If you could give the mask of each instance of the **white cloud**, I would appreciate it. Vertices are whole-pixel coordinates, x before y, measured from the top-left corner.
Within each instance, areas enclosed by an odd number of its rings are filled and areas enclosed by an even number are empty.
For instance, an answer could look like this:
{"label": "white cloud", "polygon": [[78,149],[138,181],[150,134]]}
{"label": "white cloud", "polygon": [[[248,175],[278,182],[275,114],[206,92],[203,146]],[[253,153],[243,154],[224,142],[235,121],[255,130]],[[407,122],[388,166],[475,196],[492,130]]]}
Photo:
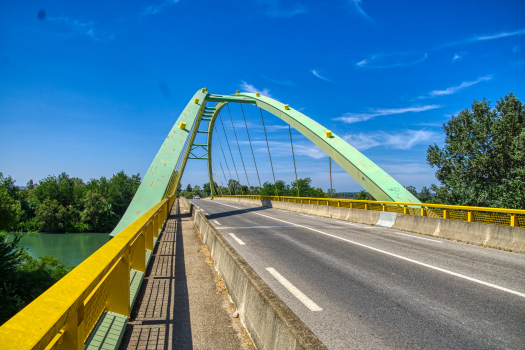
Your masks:
{"label": "white cloud", "polygon": [[418,106],[403,108],[378,109],[374,109],[369,113],[347,113],[342,116],[337,118],[332,119],[342,121],[346,123],[352,123],[369,120],[377,116],[383,116],[388,115],[401,114],[410,112],[415,113],[421,112],[438,108],[442,107],[439,105],[427,105],[423,106]]}
{"label": "white cloud", "polygon": [[355,8],[360,15],[365,18],[371,20],[371,19],[366,12],[362,9],[361,4],[362,0],[350,0],[350,2]]}
{"label": "white cloud", "polygon": [[167,0],[162,3],[158,5],[151,5],[146,8],[142,14],[144,16],[158,14],[162,12],[166,7],[176,4],[180,0]]}
{"label": "white cloud", "polygon": [[364,134],[366,133],[353,134],[355,135],[347,134],[342,137],[343,139],[358,150],[364,150],[378,146],[383,146],[389,148],[405,150],[411,149],[413,147],[418,144],[436,141],[441,135],[441,133],[425,130],[408,130],[398,133],[393,133],[379,132]]}
{"label": "white cloud", "polygon": [[268,89],[259,90],[252,85],[247,83],[244,81],[243,80],[241,85],[240,83],[240,88],[245,91],[252,93],[256,93],[258,92],[262,95],[267,97],[271,97],[271,96]]}
{"label": "white cloud", "polygon": [[334,83],[333,82],[333,81],[320,75],[316,70],[312,70],[313,75],[319,78],[328,82]]}
{"label": "white cloud", "polygon": [[299,3],[295,3],[289,6],[283,6],[280,0],[260,0],[259,2],[264,4],[268,6],[266,13],[266,15],[272,18],[289,18],[297,15],[306,13],[308,11],[307,7]]}
{"label": "white cloud", "polygon": [[522,29],[517,31],[511,32],[503,32],[495,34],[484,36],[479,36],[475,38],[475,40],[480,41],[497,39],[505,37],[520,35],[525,35],[525,29]]}
{"label": "white cloud", "polygon": [[[323,151],[314,144],[310,142],[298,142],[294,141],[293,145],[294,149],[294,154],[297,156],[306,156],[314,159],[318,159],[323,158],[327,156]],[[291,146],[289,141],[284,142],[278,141],[269,141],[270,150],[272,157],[288,156],[292,156]],[[268,154],[268,150],[267,148],[266,141],[250,141],[254,147],[256,152]],[[247,141],[239,141],[239,143],[244,145],[248,145],[250,143]]]}
{"label": "white cloud", "polygon": [[[476,84],[483,81],[487,81],[492,79],[492,76],[488,75],[490,76],[481,77],[476,80],[477,81],[465,82],[461,83],[459,86],[451,87],[448,88],[444,90],[435,90],[429,93],[429,96],[432,97],[453,94],[465,88]],[[419,98],[426,98],[423,96]]]}
{"label": "white cloud", "polygon": [[461,58],[461,56],[457,54],[455,54],[452,60],[452,61],[456,61],[456,60]]}
{"label": "white cloud", "polygon": [[68,29],[72,30],[75,34],[84,35],[90,38],[95,41],[113,39],[113,35],[110,34],[102,30],[96,29],[95,26],[96,22],[90,21],[85,22],[67,17],[48,17],[49,20],[60,25],[66,26]]}
{"label": "white cloud", "polygon": [[406,52],[395,52],[397,53],[384,54],[382,53],[373,55],[356,63],[356,67],[361,68],[372,69],[389,68],[414,65],[427,59],[428,55],[427,53],[421,54],[422,53]]}

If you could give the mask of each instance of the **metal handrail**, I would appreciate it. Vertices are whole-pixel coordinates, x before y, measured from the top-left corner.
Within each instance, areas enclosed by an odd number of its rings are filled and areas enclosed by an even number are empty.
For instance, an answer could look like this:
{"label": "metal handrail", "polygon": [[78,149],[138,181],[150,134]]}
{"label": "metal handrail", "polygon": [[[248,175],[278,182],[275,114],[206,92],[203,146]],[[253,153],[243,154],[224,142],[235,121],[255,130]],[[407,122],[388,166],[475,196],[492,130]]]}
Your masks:
{"label": "metal handrail", "polygon": [[[341,207],[341,203],[349,203],[348,207],[353,209],[376,210],[370,208],[380,206],[383,211],[388,211],[394,206],[403,209],[403,214],[440,217],[446,219],[450,219],[497,224],[511,226],[525,227],[525,210],[515,209],[466,206],[426,203],[395,202],[389,201],[356,200],[352,199],[332,198],[304,197],[278,196],[243,195],[225,195],[220,197],[230,197],[280,201],[285,202],[289,201],[318,205],[321,202],[325,202],[329,207],[331,203],[338,203],[335,206]],[[458,211],[465,213],[465,219],[457,218],[460,216],[451,214]],[[485,216],[476,220],[475,212]],[[355,208],[355,204],[364,204],[364,208]],[[499,214],[507,214],[498,216]],[[308,203],[303,202],[308,200]]]}
{"label": "metal handrail", "polygon": [[130,317],[130,269],[146,272],[146,250],[153,250],[154,239],[162,227],[175,200],[175,195],[164,199],[141,216],[31,303],[0,327],[0,343],[3,349],[83,349],[86,340],[101,314],[105,311],[109,311]]}

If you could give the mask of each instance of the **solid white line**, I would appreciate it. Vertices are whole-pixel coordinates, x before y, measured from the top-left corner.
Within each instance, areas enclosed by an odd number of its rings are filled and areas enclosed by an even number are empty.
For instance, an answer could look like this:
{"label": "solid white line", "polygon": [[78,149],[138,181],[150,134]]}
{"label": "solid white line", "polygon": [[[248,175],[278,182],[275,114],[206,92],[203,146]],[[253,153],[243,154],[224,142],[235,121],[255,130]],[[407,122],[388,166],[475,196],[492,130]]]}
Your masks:
{"label": "solid white line", "polygon": [[278,273],[275,269],[269,267],[265,269],[274,277],[300,301],[307,307],[312,311],[322,311],[322,309],[314,302],[292,284],[288,280]]}
{"label": "solid white line", "polygon": [[302,225],[292,223],[279,219],[274,218],[269,216],[258,213],[252,213],[254,214],[266,217],[272,219],[290,224],[295,226],[302,227],[306,229],[350,243],[356,245],[381,253],[423,266],[432,269],[457,277],[496,289],[519,296],[525,298],[525,293],[523,293],[480,280],[431,265],[392,253],[376,248],[340,237],[317,230],[312,228],[306,227]]}
{"label": "solid white line", "polygon": [[427,240],[438,243],[443,243],[443,241],[436,240],[423,237],[421,237],[414,235],[404,233],[400,232],[395,232],[396,231],[392,232],[387,232],[389,233],[393,233],[401,235],[404,235],[409,237],[416,238],[420,239]]}
{"label": "solid white line", "polygon": [[241,245],[245,245],[246,244],[235,235],[233,233],[229,233],[229,235]]}
{"label": "solid white line", "polygon": [[220,225],[222,225],[216,220],[212,220],[215,224]]}

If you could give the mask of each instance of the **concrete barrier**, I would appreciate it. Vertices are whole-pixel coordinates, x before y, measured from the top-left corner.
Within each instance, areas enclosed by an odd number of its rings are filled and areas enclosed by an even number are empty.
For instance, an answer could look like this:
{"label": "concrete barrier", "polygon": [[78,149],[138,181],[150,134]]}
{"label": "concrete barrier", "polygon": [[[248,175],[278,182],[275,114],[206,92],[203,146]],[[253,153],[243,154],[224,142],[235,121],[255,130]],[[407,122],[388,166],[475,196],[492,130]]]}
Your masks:
{"label": "concrete barrier", "polygon": [[225,283],[231,298],[240,313],[240,318],[247,331],[258,349],[328,349],[298,317],[275,293],[210,223],[200,211],[196,211],[191,203],[184,198],[180,198],[188,207],[203,240],[211,254],[216,268]]}
{"label": "concrete barrier", "polygon": [[381,219],[381,212],[357,209],[342,208],[330,206],[304,204],[252,199],[220,197],[212,197],[211,200],[217,200],[235,202],[293,211],[307,214],[320,216],[358,223],[390,227],[397,230],[402,230],[429,235],[508,250],[514,252],[525,253],[525,228],[507,226],[429,217],[399,214],[386,220],[385,213]]}

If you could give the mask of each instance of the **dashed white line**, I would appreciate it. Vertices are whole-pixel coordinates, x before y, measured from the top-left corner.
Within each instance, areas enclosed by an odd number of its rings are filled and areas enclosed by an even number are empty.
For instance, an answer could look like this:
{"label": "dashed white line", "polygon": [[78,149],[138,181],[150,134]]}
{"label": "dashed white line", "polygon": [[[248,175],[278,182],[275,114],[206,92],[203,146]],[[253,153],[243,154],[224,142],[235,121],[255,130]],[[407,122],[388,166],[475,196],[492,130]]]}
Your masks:
{"label": "dashed white line", "polygon": [[297,288],[284,277],[280,274],[272,267],[269,267],[265,269],[274,277],[289,291],[300,301],[309,309],[312,311],[322,311],[322,308],[321,308]]}
{"label": "dashed white line", "polygon": [[356,245],[378,252],[384,254],[416,264],[448,274],[457,277],[486,286],[506,292],[512,294],[525,298],[525,293],[523,293],[493,284],[451,271],[415,260],[380,249],[373,247],[360,243],[334,235],[301,225],[289,222],[262,214],[258,213],[252,213],[254,214],[269,218],[275,220],[287,223],[298,227],[302,227],[309,230],[331,237]]}
{"label": "dashed white line", "polygon": [[229,235],[233,238],[234,238],[235,241],[237,241],[237,243],[241,245],[245,245],[245,243],[234,234],[233,233],[229,233]]}
{"label": "dashed white line", "polygon": [[216,220],[212,220],[215,224],[220,225],[222,225]]}

